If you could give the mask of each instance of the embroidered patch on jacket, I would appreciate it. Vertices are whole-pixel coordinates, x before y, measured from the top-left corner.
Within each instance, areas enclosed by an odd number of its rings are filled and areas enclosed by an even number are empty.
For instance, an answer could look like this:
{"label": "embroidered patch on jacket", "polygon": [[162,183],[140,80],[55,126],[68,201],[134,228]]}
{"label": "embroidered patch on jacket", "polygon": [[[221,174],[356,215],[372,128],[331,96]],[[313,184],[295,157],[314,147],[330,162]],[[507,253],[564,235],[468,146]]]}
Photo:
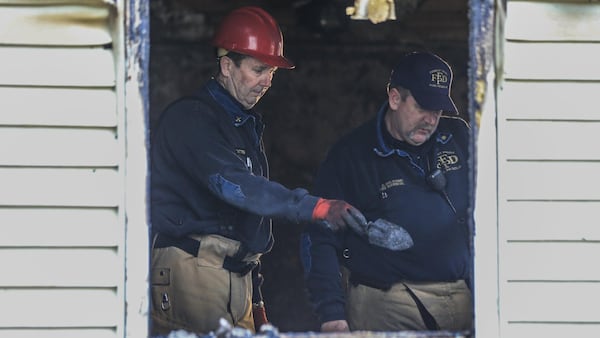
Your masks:
{"label": "embroidered patch on jacket", "polygon": [[382,183],[379,190],[380,190],[380,196],[383,200],[384,199],[388,197],[387,192],[387,190],[394,187],[406,185],[403,179],[394,179],[389,181]]}
{"label": "embroidered patch on jacket", "polygon": [[437,137],[436,140],[438,143],[445,144],[449,142],[452,138],[452,134],[447,132],[440,132]]}
{"label": "embroidered patch on jacket", "polygon": [[446,151],[440,151],[437,155],[437,161],[436,166],[437,168],[447,172],[448,171],[459,170],[462,166],[461,162],[457,154],[453,151],[448,150]]}

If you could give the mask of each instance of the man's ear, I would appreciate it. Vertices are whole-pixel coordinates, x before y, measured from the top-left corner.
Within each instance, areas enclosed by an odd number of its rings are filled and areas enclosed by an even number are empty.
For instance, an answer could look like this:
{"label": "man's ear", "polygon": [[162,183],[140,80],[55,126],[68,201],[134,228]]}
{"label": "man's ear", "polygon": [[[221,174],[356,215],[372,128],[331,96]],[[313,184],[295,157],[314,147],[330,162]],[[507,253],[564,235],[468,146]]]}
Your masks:
{"label": "man's ear", "polygon": [[230,75],[230,71],[232,64],[233,66],[233,62],[229,57],[225,56],[223,56],[219,58],[219,64],[221,71],[221,72],[225,77],[229,77]]}
{"label": "man's ear", "polygon": [[388,101],[389,105],[393,110],[397,109],[402,99],[400,93],[397,88],[391,88],[389,89],[388,94]]}

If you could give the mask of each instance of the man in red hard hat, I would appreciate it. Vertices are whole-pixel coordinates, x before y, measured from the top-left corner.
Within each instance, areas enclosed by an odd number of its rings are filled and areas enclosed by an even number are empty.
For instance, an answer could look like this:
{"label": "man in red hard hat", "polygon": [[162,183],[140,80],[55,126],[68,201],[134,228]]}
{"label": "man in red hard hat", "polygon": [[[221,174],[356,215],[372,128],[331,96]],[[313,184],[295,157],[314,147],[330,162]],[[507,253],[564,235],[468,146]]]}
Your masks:
{"label": "man in red hard hat", "polygon": [[273,243],[271,218],[283,219],[295,223],[318,222],[331,231],[367,225],[361,212],[342,200],[330,200],[311,195],[304,188],[289,189],[269,179],[267,162],[262,141],[263,123],[254,106],[270,87],[274,72],[279,68],[292,69],[295,65],[283,55],[283,36],[277,23],[268,13],[258,7],[242,7],[228,14],[217,29],[213,42],[217,48],[218,70],[194,95],[176,100],[163,113],[154,132],[151,154],[151,217],[153,241],[151,262],[152,298],[152,335],[164,335],[174,330],[184,330],[203,335],[218,328],[221,317],[233,325],[255,331],[267,321],[261,293],[260,256],[271,250]]}

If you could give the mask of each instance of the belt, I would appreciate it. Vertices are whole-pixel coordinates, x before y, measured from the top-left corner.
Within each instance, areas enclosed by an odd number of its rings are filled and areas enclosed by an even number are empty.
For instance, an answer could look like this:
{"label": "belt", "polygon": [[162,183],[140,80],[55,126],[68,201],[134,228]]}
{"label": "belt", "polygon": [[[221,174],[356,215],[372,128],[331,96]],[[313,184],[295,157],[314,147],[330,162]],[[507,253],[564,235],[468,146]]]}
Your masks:
{"label": "belt", "polygon": [[[187,237],[177,238],[162,234],[157,234],[154,243],[154,248],[158,248],[175,247],[180,249],[193,256],[197,256],[198,254],[201,242],[195,239]],[[225,256],[223,266],[228,271],[237,273],[243,276],[253,270],[260,263],[257,261],[248,261],[250,262],[243,261],[237,258],[237,253],[235,258],[230,256]]]}
{"label": "belt", "polygon": [[186,237],[180,238],[176,238],[172,237],[162,234],[157,234],[154,244],[154,248],[176,247],[180,249],[193,256],[197,256],[200,245],[200,241],[190,238]]}

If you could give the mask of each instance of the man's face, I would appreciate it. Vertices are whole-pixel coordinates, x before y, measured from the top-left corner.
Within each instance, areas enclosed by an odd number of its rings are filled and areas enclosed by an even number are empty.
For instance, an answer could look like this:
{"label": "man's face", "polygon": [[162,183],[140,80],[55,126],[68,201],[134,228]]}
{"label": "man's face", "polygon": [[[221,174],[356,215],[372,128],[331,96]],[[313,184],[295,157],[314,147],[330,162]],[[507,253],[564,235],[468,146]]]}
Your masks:
{"label": "man's face", "polygon": [[277,68],[266,64],[252,57],[244,58],[239,67],[230,59],[225,56],[222,59],[221,68],[224,80],[223,85],[236,100],[246,109],[250,109],[255,105],[271,86],[273,75]]}
{"label": "man's face", "polygon": [[386,125],[391,135],[397,139],[416,146],[423,144],[430,138],[437,128],[442,111],[432,111],[421,108],[412,95],[409,95],[403,100],[397,88],[391,88],[389,94],[389,103],[391,109],[386,116]]}

